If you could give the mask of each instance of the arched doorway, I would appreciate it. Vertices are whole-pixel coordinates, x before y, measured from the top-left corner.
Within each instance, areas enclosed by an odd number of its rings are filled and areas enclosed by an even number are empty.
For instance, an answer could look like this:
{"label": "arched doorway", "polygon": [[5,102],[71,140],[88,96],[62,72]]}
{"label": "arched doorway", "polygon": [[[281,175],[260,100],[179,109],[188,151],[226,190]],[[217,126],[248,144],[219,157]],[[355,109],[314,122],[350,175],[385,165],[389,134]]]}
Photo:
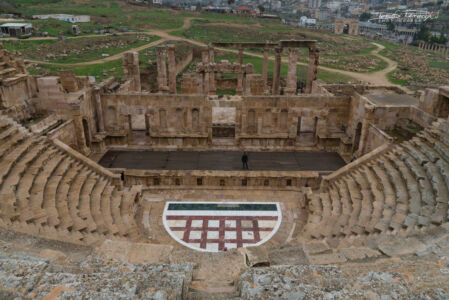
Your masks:
{"label": "arched doorway", "polygon": [[83,129],[85,138],[85,142],[86,146],[90,148],[91,146],[91,141],[90,134],[89,125],[86,119],[82,119]]}
{"label": "arched doorway", "polygon": [[355,133],[354,141],[353,146],[353,153],[355,153],[359,148],[360,141],[362,128],[362,124],[360,121],[357,125]]}

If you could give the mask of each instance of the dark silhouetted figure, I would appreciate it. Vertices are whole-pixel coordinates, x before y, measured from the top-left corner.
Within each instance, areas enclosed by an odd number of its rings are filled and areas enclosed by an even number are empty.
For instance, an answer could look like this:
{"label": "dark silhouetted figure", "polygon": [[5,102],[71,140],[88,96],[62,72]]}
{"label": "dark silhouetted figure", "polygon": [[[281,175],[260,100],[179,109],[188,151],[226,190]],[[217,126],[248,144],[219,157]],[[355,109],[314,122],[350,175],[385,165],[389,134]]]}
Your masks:
{"label": "dark silhouetted figure", "polygon": [[242,160],[243,168],[244,169],[249,169],[248,166],[248,156],[246,152],[244,152],[241,159]]}

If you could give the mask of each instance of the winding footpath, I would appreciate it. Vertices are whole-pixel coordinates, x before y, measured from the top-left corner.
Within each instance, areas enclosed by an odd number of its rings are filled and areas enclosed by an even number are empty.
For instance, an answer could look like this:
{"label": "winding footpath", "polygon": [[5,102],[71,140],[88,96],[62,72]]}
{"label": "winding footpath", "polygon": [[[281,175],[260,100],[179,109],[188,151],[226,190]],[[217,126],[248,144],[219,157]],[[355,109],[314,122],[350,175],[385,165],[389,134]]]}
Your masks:
{"label": "winding footpath", "polygon": [[[167,41],[184,41],[194,45],[202,47],[207,46],[207,44],[190,39],[170,34],[172,32],[190,28],[192,19],[196,18],[185,18],[182,27],[173,29],[163,30],[152,30],[144,32],[135,32],[117,33],[118,35],[137,34],[144,34],[156,36],[160,38],[159,40],[151,42],[142,46],[130,49],[114,55],[101,59],[78,63],[58,63],[35,60],[26,60],[29,62],[39,64],[44,64],[58,66],[73,67],[99,64],[121,59],[124,52],[134,51],[135,52],[141,51],[161,44]],[[378,47],[371,52],[371,54],[379,58],[387,63],[387,67],[379,71],[367,73],[363,73],[341,70],[323,66],[319,66],[319,70],[324,70],[329,72],[341,74],[353,78],[358,81],[375,85],[392,85],[407,90],[407,89],[399,85],[390,83],[386,75],[397,68],[397,63],[389,58],[382,56],[379,52],[386,48],[382,45],[374,42],[372,44]],[[53,40],[58,39],[55,37],[37,37],[31,38],[28,40]],[[75,37],[71,37],[68,39],[74,39],[94,37],[102,37],[106,35],[84,35],[86,36]],[[263,55],[249,52],[244,52],[245,55],[254,57],[263,58]],[[237,50],[218,48],[220,51],[232,53],[238,53]],[[296,63],[299,65],[307,66],[307,64],[300,62]],[[10,40],[16,38],[2,38],[1,40]],[[282,61],[287,63],[287,58],[283,57]],[[269,59],[274,60],[274,56],[270,56]]]}

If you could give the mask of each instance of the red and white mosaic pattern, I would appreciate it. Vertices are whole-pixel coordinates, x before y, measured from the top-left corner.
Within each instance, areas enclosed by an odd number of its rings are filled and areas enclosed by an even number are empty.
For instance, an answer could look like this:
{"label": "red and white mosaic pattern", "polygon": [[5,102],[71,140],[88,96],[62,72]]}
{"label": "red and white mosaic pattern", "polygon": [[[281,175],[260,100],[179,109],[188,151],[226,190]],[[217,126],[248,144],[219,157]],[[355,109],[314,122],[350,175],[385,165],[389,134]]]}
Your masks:
{"label": "red and white mosaic pattern", "polygon": [[172,215],[166,211],[164,213],[164,225],[171,236],[180,243],[195,250],[213,252],[224,251],[228,249],[259,245],[269,240],[277,230],[281,221],[281,216],[280,209],[274,212],[232,211],[179,211]]}

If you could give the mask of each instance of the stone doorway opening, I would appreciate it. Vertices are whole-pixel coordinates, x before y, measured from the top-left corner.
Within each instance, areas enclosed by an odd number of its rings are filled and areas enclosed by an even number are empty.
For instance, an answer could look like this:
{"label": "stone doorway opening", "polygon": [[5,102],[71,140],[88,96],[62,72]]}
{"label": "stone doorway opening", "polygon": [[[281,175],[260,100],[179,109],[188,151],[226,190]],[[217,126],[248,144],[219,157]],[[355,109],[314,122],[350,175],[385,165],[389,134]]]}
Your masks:
{"label": "stone doorway opening", "polygon": [[150,129],[149,126],[148,116],[144,112],[143,110],[138,110],[137,113],[129,115],[130,138],[130,144],[144,144],[148,143]]}
{"label": "stone doorway opening", "polygon": [[235,139],[236,107],[212,107],[212,140],[213,144],[218,145],[234,145]]}
{"label": "stone doorway opening", "polygon": [[318,121],[318,117],[309,117],[301,116],[303,117],[298,117],[297,134],[296,142],[299,144],[307,145],[311,145],[315,144],[316,138],[317,127]]}

